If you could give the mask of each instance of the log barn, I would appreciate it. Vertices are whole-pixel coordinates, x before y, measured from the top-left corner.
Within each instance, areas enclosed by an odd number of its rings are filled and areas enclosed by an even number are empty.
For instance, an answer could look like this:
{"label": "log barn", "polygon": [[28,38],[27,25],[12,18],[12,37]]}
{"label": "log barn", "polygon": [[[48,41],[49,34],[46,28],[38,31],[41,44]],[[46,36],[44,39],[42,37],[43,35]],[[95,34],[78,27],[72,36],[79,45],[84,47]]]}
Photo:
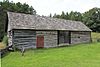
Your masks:
{"label": "log barn", "polygon": [[43,48],[56,47],[62,44],[62,45],[66,44],[68,45],[82,43],[86,43],[91,42],[91,30],[81,22],[79,21],[75,21],[60,19],[43,16],[35,15],[26,14],[18,13],[11,12],[7,12],[8,18],[8,38],[9,46],[14,45],[12,46],[25,45],[30,45],[30,44],[34,46],[34,48]]}

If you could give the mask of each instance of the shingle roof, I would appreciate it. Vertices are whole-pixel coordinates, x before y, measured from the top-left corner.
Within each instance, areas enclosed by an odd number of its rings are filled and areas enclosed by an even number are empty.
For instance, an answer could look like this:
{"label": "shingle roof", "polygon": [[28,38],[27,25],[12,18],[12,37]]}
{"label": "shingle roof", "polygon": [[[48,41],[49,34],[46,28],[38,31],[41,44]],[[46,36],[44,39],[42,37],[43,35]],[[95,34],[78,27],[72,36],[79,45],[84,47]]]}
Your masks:
{"label": "shingle roof", "polygon": [[44,16],[34,15],[25,14],[19,13],[8,12],[7,15],[8,13],[8,30],[15,29],[28,29],[43,30],[63,30],[78,31],[92,31],[90,29],[81,22],[77,21],[66,20],[62,19],[52,18]]}

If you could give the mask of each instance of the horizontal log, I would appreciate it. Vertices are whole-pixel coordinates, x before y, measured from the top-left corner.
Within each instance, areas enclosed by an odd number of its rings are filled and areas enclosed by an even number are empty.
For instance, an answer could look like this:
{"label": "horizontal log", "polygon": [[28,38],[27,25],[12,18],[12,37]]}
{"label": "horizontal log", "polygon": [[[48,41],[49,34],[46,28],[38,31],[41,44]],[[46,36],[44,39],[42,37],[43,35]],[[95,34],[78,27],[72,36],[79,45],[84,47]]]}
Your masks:
{"label": "horizontal log", "polygon": [[37,39],[33,37],[31,38],[12,38],[15,40],[19,40],[23,39],[24,40],[33,40]]}
{"label": "horizontal log", "polygon": [[36,40],[37,39],[33,40],[12,40],[15,42],[35,42]]}
{"label": "horizontal log", "polygon": [[14,37],[18,37],[22,36],[29,37],[27,36],[32,37],[30,36],[35,37],[37,36],[35,35],[23,35],[19,34],[21,35],[14,35]]}
{"label": "horizontal log", "polygon": [[29,45],[27,44],[31,45],[29,44],[36,45],[36,43],[34,42],[24,42],[22,43],[13,43],[16,45]]}

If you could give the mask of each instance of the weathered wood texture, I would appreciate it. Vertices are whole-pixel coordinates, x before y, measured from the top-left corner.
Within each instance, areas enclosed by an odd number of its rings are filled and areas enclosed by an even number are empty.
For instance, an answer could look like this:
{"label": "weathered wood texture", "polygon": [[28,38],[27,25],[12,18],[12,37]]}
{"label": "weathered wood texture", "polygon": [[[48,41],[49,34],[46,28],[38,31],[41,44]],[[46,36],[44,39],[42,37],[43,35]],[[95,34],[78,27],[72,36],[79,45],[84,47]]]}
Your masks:
{"label": "weathered wood texture", "polygon": [[[59,43],[60,44],[65,44],[63,43],[70,44],[71,41],[71,44],[84,43],[91,42],[91,38],[90,35],[91,37],[90,33],[92,32],[78,32],[80,31],[74,32],[74,31],[69,33],[69,31],[43,31],[29,30],[13,30],[13,33],[11,30],[9,33],[9,45],[15,45],[13,46],[24,45],[31,45],[35,47],[33,48],[36,48],[37,38],[37,36],[41,36],[41,34],[44,38],[44,48],[55,47],[59,46],[58,45],[58,41]],[[70,37],[69,35],[70,33]]]}
{"label": "weathered wood texture", "polygon": [[57,35],[57,31],[36,31],[36,36],[42,36],[40,35],[44,36],[44,48],[55,47],[57,46],[57,41],[58,43],[57,38],[58,40]]}
{"label": "weathered wood texture", "polygon": [[15,46],[22,45],[33,45],[35,49],[36,47],[36,32],[35,31],[27,30],[14,30],[13,43]]}
{"label": "weathered wood texture", "polygon": [[8,36],[7,34],[8,40],[8,45],[11,46],[12,44],[12,39],[13,41],[12,36],[13,38],[13,32],[12,31],[8,31]]}
{"label": "weathered wood texture", "polygon": [[86,43],[91,42],[91,40],[90,33],[92,32],[71,32],[71,44]]}
{"label": "weathered wood texture", "polygon": [[8,21],[9,19],[8,26],[9,27],[8,31],[12,29],[31,29],[35,30],[33,29],[38,30],[63,30],[78,31],[91,31],[88,27],[83,24],[82,22],[78,21],[67,20],[54,18],[44,16],[34,15],[25,14],[19,13],[9,12],[7,13],[8,15]]}
{"label": "weathered wood texture", "polygon": [[[57,38],[57,31],[34,31],[34,30],[13,30],[14,32],[13,32],[13,37],[12,40],[10,39],[10,41],[9,42],[11,42],[13,46],[14,45],[14,46],[19,46],[19,45],[30,45],[30,44],[34,46],[34,48],[36,48],[36,42],[37,42],[36,39],[37,36],[41,36],[41,35],[44,36],[44,48],[55,47],[57,46],[57,43],[58,42],[57,39],[59,39]],[[13,41],[12,41],[13,40]],[[13,42],[13,43],[12,42]]]}

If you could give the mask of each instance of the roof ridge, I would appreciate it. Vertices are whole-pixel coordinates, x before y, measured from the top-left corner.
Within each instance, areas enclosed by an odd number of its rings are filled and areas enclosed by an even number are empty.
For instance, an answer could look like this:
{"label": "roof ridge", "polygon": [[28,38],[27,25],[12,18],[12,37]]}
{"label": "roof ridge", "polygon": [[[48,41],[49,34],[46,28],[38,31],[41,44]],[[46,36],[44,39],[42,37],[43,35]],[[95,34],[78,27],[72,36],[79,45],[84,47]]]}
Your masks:
{"label": "roof ridge", "polygon": [[69,20],[61,19],[50,17],[37,15],[33,15],[21,13],[7,12],[8,15],[8,19],[11,27],[9,28],[14,29],[22,29],[20,28],[25,29],[39,29],[46,30],[44,29],[51,30],[65,30],[80,31],[91,31],[89,28],[80,21],[75,21]]}

